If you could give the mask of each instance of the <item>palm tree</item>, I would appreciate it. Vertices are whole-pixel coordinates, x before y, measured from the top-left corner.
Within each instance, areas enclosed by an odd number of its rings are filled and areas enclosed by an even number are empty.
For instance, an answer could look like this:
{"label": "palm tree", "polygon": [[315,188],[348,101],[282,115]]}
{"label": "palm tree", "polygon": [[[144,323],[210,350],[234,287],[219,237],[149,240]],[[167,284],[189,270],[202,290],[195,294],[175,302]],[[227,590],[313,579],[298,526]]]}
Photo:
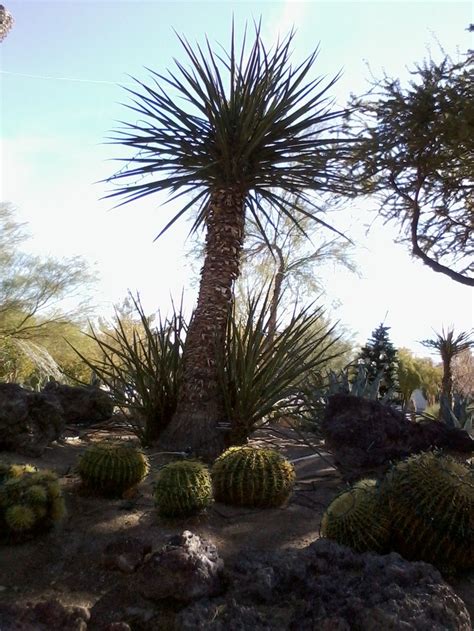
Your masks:
{"label": "palm tree", "polygon": [[449,329],[445,332],[443,328],[441,333],[436,333],[436,339],[423,340],[421,343],[426,347],[435,349],[440,353],[443,366],[442,389],[441,393],[444,398],[445,403],[450,411],[452,408],[452,391],[453,383],[452,360],[462,352],[474,346],[474,340],[471,339],[471,333],[463,331],[459,335],[455,336],[454,329]]}
{"label": "palm tree", "polygon": [[[197,304],[187,335],[184,354],[184,377],[176,413],[162,438],[163,444],[174,448],[189,447],[202,457],[213,457],[225,447],[225,435],[218,429],[219,421],[225,421],[224,407],[219,391],[216,367],[217,354],[223,346],[229,309],[232,303],[234,282],[239,275],[246,213],[250,214],[263,233],[262,221],[269,218],[265,204],[269,203],[299,226],[299,217],[308,216],[318,223],[339,232],[317,217],[310,191],[346,191],[337,157],[346,145],[338,133],[344,111],[332,110],[328,92],[338,78],[308,78],[317,56],[317,49],[297,67],[289,65],[294,32],[267,51],[260,36],[260,25],[256,25],[254,43],[248,49],[245,37],[240,51],[236,51],[234,28],[231,36],[230,53],[215,52],[206,39],[206,47],[193,49],[184,37],[179,37],[188,58],[189,68],[176,61],[177,71],[163,75],[152,71],[153,82],[150,86],[137,80],[140,88],[127,90],[133,95],[133,103],[127,106],[141,117],[139,122],[128,123],[111,138],[112,143],[124,145],[137,152],[133,157],[123,159],[127,164],[107,181],[120,186],[107,197],[122,196],[123,204],[160,191],[170,191],[172,201],[187,196],[181,208],[162,230],[157,238],[167,230],[184,214],[191,211],[196,213],[191,233],[202,227],[206,229],[205,252]],[[300,202],[297,206],[291,201],[296,195]]]}

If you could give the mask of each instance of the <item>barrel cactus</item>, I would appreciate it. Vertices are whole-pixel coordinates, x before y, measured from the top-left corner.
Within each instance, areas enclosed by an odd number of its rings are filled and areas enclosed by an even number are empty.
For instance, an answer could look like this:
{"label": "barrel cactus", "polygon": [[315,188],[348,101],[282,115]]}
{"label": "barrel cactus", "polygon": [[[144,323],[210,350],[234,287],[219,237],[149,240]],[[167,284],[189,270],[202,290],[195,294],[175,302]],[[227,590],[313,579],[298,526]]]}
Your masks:
{"label": "barrel cactus", "polygon": [[393,547],[408,560],[422,560],[437,566],[441,571],[451,572],[474,567],[474,468],[439,452],[426,452],[411,457],[399,463],[388,472],[381,486],[381,496],[386,505],[392,525],[393,533]]}
{"label": "barrel cactus", "polygon": [[215,499],[220,502],[241,506],[258,507],[276,507],[282,505],[288,498],[291,493],[296,477],[293,465],[276,451],[267,449],[261,449],[245,447],[232,447],[223,453],[215,462],[212,469],[212,478]]}
{"label": "barrel cactus", "polygon": [[191,515],[207,507],[212,502],[212,487],[210,474],[208,468],[199,461],[185,460],[170,463],[161,469],[156,480],[154,491],[154,497],[160,517],[179,517]]}
{"label": "barrel cactus", "polygon": [[142,481],[150,469],[147,457],[135,446],[118,442],[107,442],[92,444],[79,459],[78,468],[79,475],[85,487],[104,496],[118,497]]}
{"label": "barrel cactus", "polygon": [[65,504],[56,474],[47,470],[26,472],[9,478],[0,485],[0,530],[8,541],[21,541],[30,537],[41,531],[48,530],[60,521],[65,516]]}
{"label": "barrel cactus", "polygon": [[337,496],[328,507],[323,516],[321,526],[321,535],[349,547],[358,552],[370,551],[383,552],[388,550],[390,535],[390,525],[389,520],[380,500],[376,481],[367,479],[360,481],[350,488]]}
{"label": "barrel cactus", "polygon": [[37,471],[37,469],[34,465],[24,464],[13,464],[0,462],[0,484],[9,479],[18,477],[24,473],[31,473]]}

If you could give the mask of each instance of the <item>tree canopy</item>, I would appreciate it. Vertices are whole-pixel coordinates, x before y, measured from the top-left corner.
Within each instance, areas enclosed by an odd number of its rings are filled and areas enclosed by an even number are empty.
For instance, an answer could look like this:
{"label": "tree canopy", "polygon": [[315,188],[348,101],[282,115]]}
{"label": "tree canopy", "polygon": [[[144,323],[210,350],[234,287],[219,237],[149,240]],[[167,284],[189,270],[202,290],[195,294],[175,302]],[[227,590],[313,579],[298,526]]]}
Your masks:
{"label": "tree canopy", "polygon": [[[85,370],[64,339],[72,340],[85,351],[86,347],[81,335],[81,327],[86,316],[91,314],[91,305],[87,295],[95,277],[84,260],[78,256],[60,260],[35,256],[22,250],[22,246],[28,238],[25,224],[20,223],[15,216],[15,209],[9,204],[1,203],[0,211],[0,380],[26,383],[32,378],[42,380],[50,375],[61,379],[60,368],[73,376],[86,377]],[[75,304],[69,302],[75,297]]]}
{"label": "tree canopy", "polygon": [[[36,256],[22,251],[20,246],[29,238],[24,225],[16,221],[14,207],[3,202],[0,206],[0,335],[25,339],[37,339],[48,334],[54,325],[67,323],[77,318],[78,313],[83,319],[90,311],[90,301],[86,296],[95,277],[86,262],[80,257],[65,258],[61,260]],[[73,308],[67,308],[66,303],[75,297],[77,301]]]}
{"label": "tree canopy", "polygon": [[354,144],[350,164],[356,194],[374,194],[379,201],[378,212],[386,221],[395,222],[400,226],[401,239],[410,244],[412,254],[435,271],[442,273],[462,284],[474,286],[474,97],[473,55],[468,53],[462,61],[455,62],[446,56],[439,64],[429,58],[410,71],[412,78],[405,87],[399,80],[384,76],[380,79],[374,79],[370,92],[359,98],[353,97],[349,124],[358,142]]}

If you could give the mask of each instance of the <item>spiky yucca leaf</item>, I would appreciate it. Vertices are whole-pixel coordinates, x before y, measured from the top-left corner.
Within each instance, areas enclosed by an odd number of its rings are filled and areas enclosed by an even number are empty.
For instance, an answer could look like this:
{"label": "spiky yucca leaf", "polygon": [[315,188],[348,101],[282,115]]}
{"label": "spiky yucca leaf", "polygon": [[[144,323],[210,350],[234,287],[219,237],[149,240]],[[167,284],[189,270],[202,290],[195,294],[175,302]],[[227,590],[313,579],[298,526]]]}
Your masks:
{"label": "spiky yucca leaf", "polygon": [[[244,34],[241,50],[237,50],[233,27],[229,52],[215,52],[207,39],[205,48],[191,46],[184,37],[178,37],[187,56],[188,67],[176,60],[177,68],[165,75],[151,70],[152,81],[147,84],[137,80],[137,90],[127,89],[133,101],[127,106],[140,121],[126,124],[111,138],[111,142],[132,149],[132,157],[120,158],[126,165],[108,180],[119,187],[107,197],[122,196],[125,203],[161,191],[168,191],[177,198],[188,194],[190,198],[164,228],[158,237],[194,206],[200,204],[193,230],[206,223],[212,191],[234,187],[244,192],[245,204],[263,233],[260,217],[270,218],[261,202],[267,201],[299,226],[298,217],[305,215],[326,226],[318,216],[316,206],[306,191],[347,191],[346,183],[338,166],[338,157],[348,142],[338,136],[344,111],[331,109],[332,102],[328,94],[340,75],[326,81],[322,77],[310,78],[318,53],[318,48],[303,62],[293,67],[290,62],[294,31],[267,50],[261,38],[260,25],[256,25],[253,44],[248,48]],[[294,194],[308,206],[289,201],[285,193]]]}
{"label": "spiky yucca leaf", "polygon": [[187,326],[183,315],[182,304],[175,308],[169,318],[162,318],[160,314],[156,326],[152,326],[150,317],[145,314],[139,298],[129,295],[138,317],[139,328],[134,329],[130,337],[120,317],[116,315],[117,325],[113,327],[112,333],[100,333],[91,326],[91,334],[87,336],[96,342],[103,359],[92,361],[75,349],[74,350],[107,388],[114,402],[125,414],[126,421],[143,446],[147,446],[156,439],[169,422],[176,408],[178,391],[182,378],[182,355]]}
{"label": "spiky yucca leaf", "polygon": [[304,381],[317,373],[325,363],[340,353],[331,354],[331,349],[339,338],[334,333],[335,325],[329,328],[323,317],[323,309],[312,304],[298,311],[295,309],[287,323],[279,325],[280,330],[270,339],[267,333],[267,325],[270,314],[270,287],[265,294],[259,293],[249,296],[246,314],[242,319],[237,317],[235,308],[228,322],[224,354],[220,355],[218,365],[219,377],[227,418],[231,424],[231,442],[238,443],[247,438],[259,423],[270,416],[274,420],[290,413]]}

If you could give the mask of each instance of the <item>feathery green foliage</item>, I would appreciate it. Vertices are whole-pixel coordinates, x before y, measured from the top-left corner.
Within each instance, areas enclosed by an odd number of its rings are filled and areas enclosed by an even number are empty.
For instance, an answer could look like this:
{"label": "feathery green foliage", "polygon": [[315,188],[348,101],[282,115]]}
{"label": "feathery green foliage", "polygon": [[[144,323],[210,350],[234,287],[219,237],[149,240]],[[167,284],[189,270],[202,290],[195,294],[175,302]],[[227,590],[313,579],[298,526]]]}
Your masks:
{"label": "feathery green foliage", "polygon": [[62,520],[65,514],[65,504],[56,474],[51,471],[45,470],[37,471],[27,465],[23,465],[23,471],[18,467],[13,475],[0,484],[0,531],[8,542],[20,542],[41,532],[49,529]]}
{"label": "feathery green foliage", "polygon": [[414,66],[408,85],[402,86],[400,80],[385,76],[373,82],[371,91],[361,98],[353,97],[351,123],[353,136],[358,142],[354,144],[350,162],[354,187],[362,195],[375,195],[378,200],[378,212],[383,219],[397,223],[403,232],[403,240],[409,243],[412,254],[435,271],[465,285],[474,286],[473,194],[474,180],[474,83],[472,79],[473,56],[469,54],[458,63],[446,56],[439,63],[430,58]]}
{"label": "feathery green foliage", "polygon": [[381,552],[387,551],[389,547],[390,531],[390,522],[379,500],[376,480],[360,480],[348,490],[344,491],[335,498],[324,513],[321,524],[321,535],[353,549],[358,552],[372,551]]}
{"label": "feathery green foliage", "polygon": [[422,560],[433,564],[441,570],[449,572],[474,568],[474,470],[472,465],[467,465],[439,452],[426,452],[411,457],[397,464],[388,473],[381,484],[381,496],[391,523],[393,548],[409,560]]}
{"label": "feathery green foliage", "polygon": [[276,451],[267,449],[259,449],[251,447],[231,447],[216,460],[211,471],[215,500],[221,502],[240,506],[261,507],[277,507],[282,505],[290,495],[296,478],[293,465]]}
{"label": "feathery green foliage", "polygon": [[120,496],[127,490],[133,487],[143,480],[149,470],[148,458],[133,445],[114,442],[104,442],[89,446],[79,459],[78,466],[78,471],[84,486],[105,496]]}
{"label": "feathery green foliage", "polygon": [[173,518],[191,515],[205,509],[212,501],[212,487],[210,474],[208,469],[203,463],[193,460],[182,460],[165,465],[159,472],[154,488],[154,497],[158,512],[160,516]]}

